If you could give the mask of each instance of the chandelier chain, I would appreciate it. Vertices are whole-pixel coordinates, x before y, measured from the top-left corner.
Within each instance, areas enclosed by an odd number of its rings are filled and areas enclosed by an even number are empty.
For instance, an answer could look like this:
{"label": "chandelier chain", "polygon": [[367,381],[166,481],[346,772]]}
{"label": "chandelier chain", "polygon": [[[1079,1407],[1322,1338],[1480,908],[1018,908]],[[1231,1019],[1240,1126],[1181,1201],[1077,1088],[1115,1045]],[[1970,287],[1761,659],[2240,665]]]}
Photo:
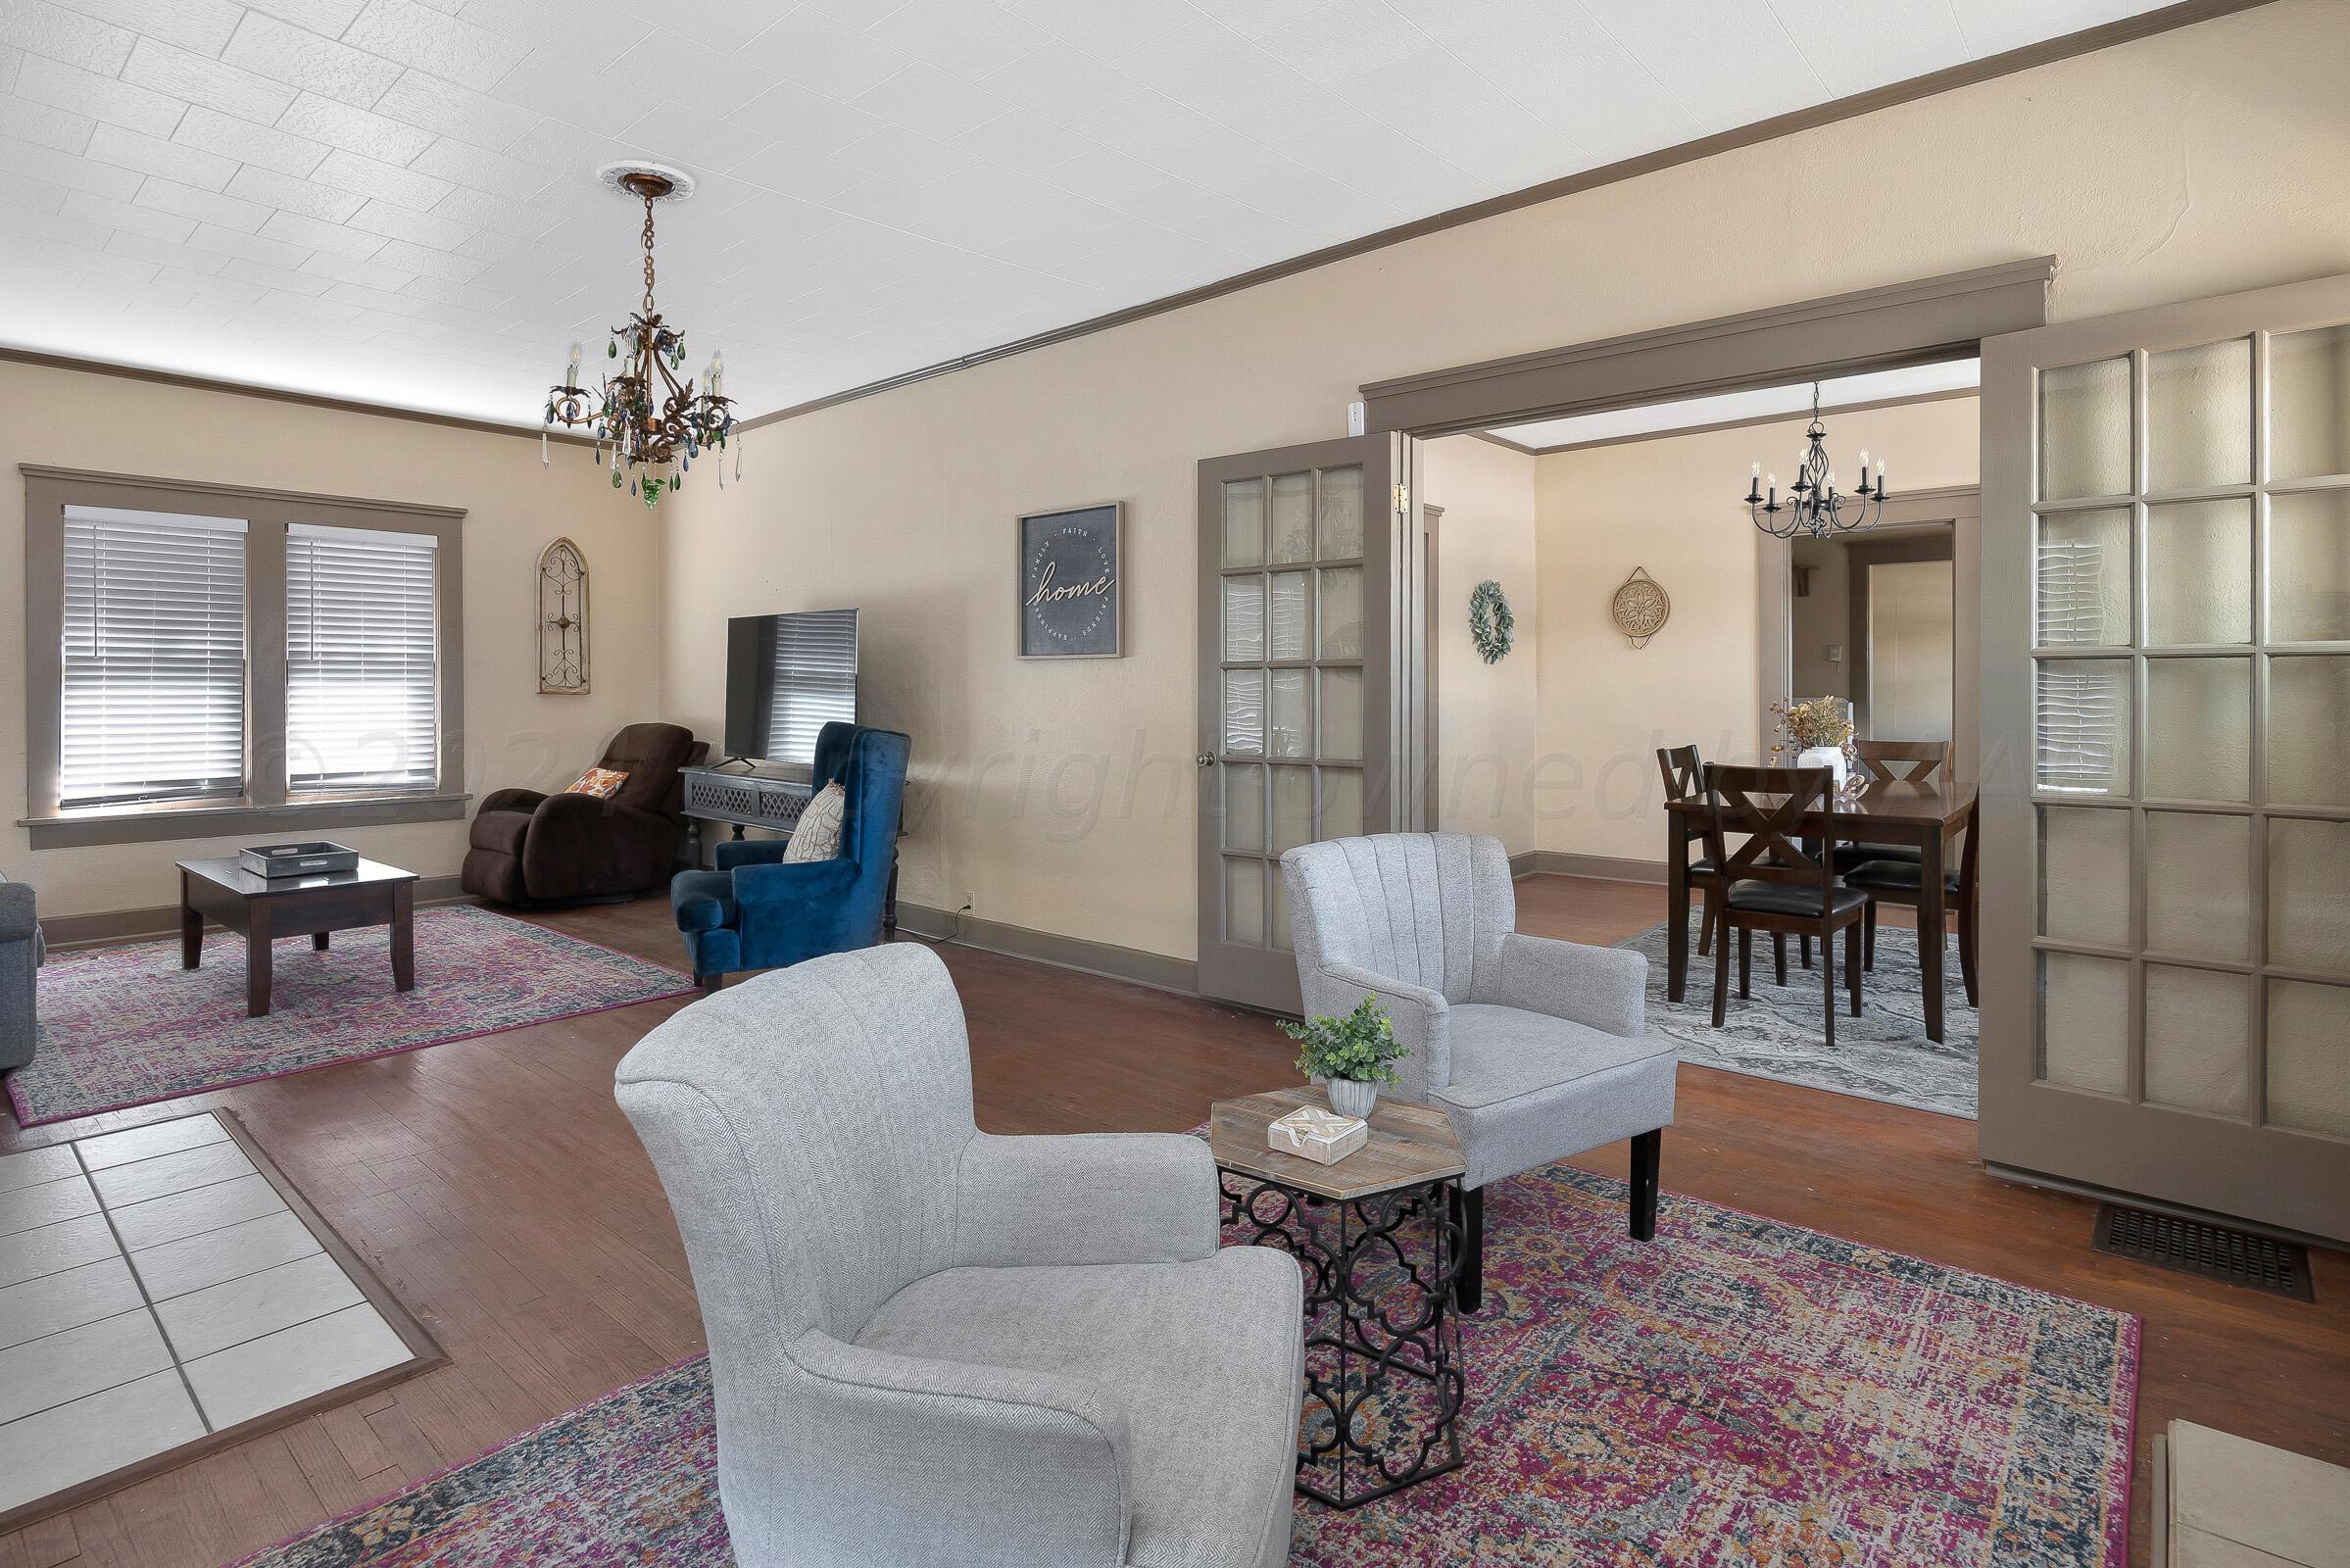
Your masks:
{"label": "chandelier chain", "polygon": [[644,256],[643,270],[645,288],[643,300],[644,314],[651,318],[655,308],[655,237],[654,195],[648,192],[644,197],[645,216],[641,233]]}

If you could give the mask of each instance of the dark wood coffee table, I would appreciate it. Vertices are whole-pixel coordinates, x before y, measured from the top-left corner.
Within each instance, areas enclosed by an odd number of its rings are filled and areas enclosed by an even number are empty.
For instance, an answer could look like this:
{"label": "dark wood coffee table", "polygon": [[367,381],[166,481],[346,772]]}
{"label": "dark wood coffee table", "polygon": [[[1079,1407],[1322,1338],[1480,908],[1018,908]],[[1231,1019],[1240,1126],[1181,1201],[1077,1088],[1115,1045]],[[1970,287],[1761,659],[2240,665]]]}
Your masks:
{"label": "dark wood coffee table", "polygon": [[181,883],[181,955],[183,969],[199,968],[204,922],[209,918],[247,937],[248,1015],[261,1017],[270,1012],[272,942],[278,938],[310,934],[316,950],[326,951],[329,932],[388,924],[394,985],[401,992],[414,990],[413,912],[416,873],[362,858],[352,871],[267,879],[245,869],[234,857],[178,860]]}
{"label": "dark wood coffee table", "polygon": [[1458,1182],[1466,1169],[1447,1114],[1426,1105],[1382,1099],[1368,1119],[1371,1134],[1363,1147],[1329,1166],[1267,1147],[1266,1128],[1273,1119],[1303,1106],[1330,1108],[1320,1088],[1294,1088],[1213,1104],[1209,1145],[1220,1173],[1228,1222],[1246,1229],[1246,1241],[1287,1249],[1305,1266],[1305,1396],[1296,1490],[1333,1507],[1349,1508],[1462,1466],[1458,1426],[1465,1387],[1452,1305],[1465,1237],[1457,1212]]}

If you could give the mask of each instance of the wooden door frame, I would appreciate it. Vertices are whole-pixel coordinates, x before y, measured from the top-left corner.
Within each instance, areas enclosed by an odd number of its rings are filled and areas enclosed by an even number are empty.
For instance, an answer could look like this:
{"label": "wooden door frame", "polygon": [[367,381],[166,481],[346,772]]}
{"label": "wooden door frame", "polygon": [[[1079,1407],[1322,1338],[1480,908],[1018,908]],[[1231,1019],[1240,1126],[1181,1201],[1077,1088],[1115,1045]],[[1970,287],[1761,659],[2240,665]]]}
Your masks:
{"label": "wooden door frame", "polygon": [[[1950,777],[1973,779],[1980,753],[1980,665],[1982,655],[1982,487],[1978,484],[1898,493],[1885,505],[1885,528],[1949,524],[1953,569],[1953,724]],[[1757,533],[1758,715],[1792,693],[1792,552],[1787,542]]]}
{"label": "wooden door frame", "polygon": [[[1970,356],[1985,338],[2045,325],[2056,257],[2043,256],[1558,348],[1363,384],[1365,429],[1397,431],[1420,439],[1529,420]],[[1977,526],[1954,526],[1954,779],[1973,777],[1982,640]],[[1761,610],[1756,716],[1759,734],[1769,704],[1786,694],[1791,660],[1787,626],[1787,551],[1784,542],[1755,534]],[[1980,488],[1924,490],[1895,498],[1893,516],[1913,521],[1959,521],[1962,501],[1975,500],[1968,521],[1980,524]]]}
{"label": "wooden door frame", "polygon": [[1877,738],[1865,727],[1871,717],[1870,681],[1873,665],[1871,651],[1872,569],[1881,565],[1944,562],[1952,563],[1953,662],[1951,711],[1952,732],[1955,737],[1961,712],[1955,629],[1957,596],[1953,531],[1937,527],[1905,537],[1900,535],[1850,542],[1846,548],[1848,567],[1846,663],[1847,679],[1853,690],[1853,711],[1863,739]]}

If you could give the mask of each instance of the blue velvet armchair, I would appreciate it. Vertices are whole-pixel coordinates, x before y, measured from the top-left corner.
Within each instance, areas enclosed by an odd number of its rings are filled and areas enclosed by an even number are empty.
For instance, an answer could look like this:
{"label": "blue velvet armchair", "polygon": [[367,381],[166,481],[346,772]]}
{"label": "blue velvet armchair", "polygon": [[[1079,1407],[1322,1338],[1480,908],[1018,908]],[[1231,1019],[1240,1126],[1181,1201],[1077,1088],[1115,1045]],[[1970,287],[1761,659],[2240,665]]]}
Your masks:
{"label": "blue velvet armchair", "polygon": [[785,840],[729,840],[715,846],[717,869],[682,871],[672,881],[672,907],[698,981],[708,993],[728,973],[787,966],[818,956],[869,948],[880,943],[901,817],[911,740],[903,733],[835,722],[822,727],[815,750],[811,783],[819,791],[832,781],[841,781],[846,796],[840,855],[829,860],[784,862]]}

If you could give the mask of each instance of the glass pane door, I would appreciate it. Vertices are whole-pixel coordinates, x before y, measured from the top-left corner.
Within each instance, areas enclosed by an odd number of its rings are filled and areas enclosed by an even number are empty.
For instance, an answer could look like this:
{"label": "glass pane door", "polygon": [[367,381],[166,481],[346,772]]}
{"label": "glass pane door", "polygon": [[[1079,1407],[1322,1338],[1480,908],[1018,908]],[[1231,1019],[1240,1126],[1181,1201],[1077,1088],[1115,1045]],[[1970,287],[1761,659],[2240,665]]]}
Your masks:
{"label": "glass pane door", "polygon": [[1380,436],[1209,461],[1201,465],[1202,693],[1214,703],[1203,726],[1201,822],[1201,991],[1276,1008],[1296,1005],[1297,987],[1280,856],[1297,845],[1383,828],[1384,792],[1369,781],[1386,752],[1387,596],[1369,594],[1366,584],[1389,581],[1394,532],[1392,437]]}
{"label": "glass pane door", "polygon": [[2003,942],[1993,890],[1984,927],[2017,961],[1986,970],[1986,991],[2010,981],[2014,1000],[1986,999],[1983,1144],[1990,1160],[2336,1237],[2350,1230],[2350,279],[1997,338],[1985,347],[1986,486],[1996,467],[2018,502],[1999,552],[1985,551],[1986,647],[2003,563],[2024,579],[1999,616],[2023,659],[1986,708],[2010,743],[2012,852],[1986,863],[1986,889],[2015,874],[2017,932]]}

